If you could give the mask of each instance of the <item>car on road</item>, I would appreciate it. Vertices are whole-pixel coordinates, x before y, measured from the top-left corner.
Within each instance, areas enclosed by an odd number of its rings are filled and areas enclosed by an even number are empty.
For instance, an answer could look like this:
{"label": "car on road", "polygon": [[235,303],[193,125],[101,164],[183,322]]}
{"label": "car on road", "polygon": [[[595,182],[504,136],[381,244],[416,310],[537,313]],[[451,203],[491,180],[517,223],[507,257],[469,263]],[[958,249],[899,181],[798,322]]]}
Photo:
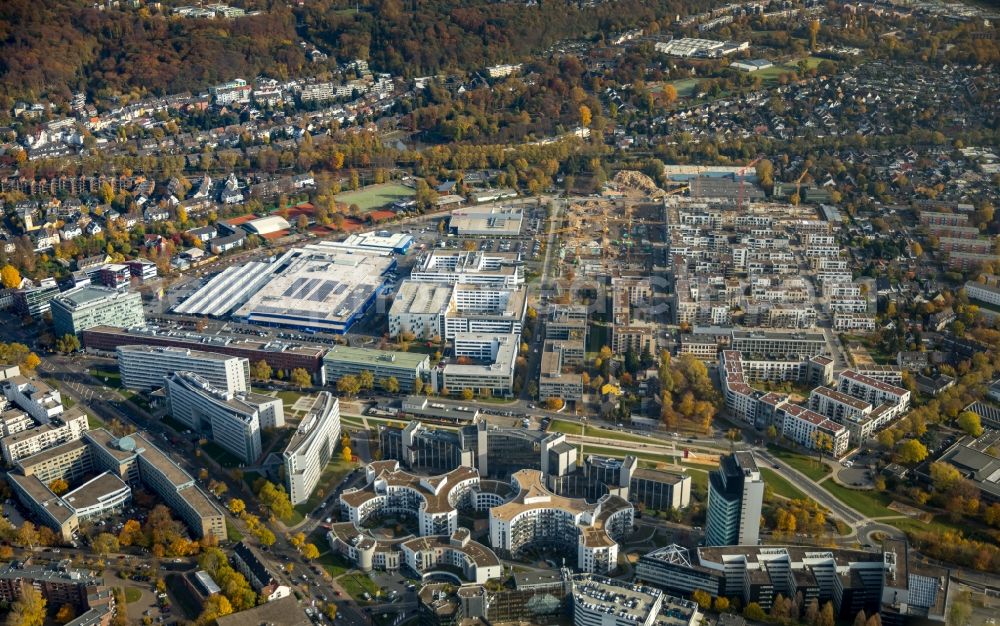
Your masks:
{"label": "car on road", "polygon": [[781,468],[780,464],[775,463],[772,467],[775,469],[781,469]]}

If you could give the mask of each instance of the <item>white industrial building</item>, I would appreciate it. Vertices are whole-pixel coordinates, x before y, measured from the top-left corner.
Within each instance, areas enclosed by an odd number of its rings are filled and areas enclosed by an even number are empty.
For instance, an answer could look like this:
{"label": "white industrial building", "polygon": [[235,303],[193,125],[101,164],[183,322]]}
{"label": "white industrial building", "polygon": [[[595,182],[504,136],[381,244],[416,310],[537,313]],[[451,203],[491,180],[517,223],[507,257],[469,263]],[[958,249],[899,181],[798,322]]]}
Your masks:
{"label": "white industrial building", "polygon": [[454,210],[451,214],[449,225],[450,230],[456,234],[463,236],[467,235],[484,236],[515,236],[520,233],[523,221],[523,210],[519,207],[483,206],[485,207],[471,207]]}
{"label": "white industrial building", "polygon": [[377,251],[345,250],[323,245],[310,245],[292,249],[271,263],[252,262],[242,266],[232,266],[214,277],[186,300],[174,307],[174,312],[188,315],[233,316],[250,323],[326,332],[343,333],[372,305],[385,285],[386,274],[396,267],[396,262],[389,254]]}

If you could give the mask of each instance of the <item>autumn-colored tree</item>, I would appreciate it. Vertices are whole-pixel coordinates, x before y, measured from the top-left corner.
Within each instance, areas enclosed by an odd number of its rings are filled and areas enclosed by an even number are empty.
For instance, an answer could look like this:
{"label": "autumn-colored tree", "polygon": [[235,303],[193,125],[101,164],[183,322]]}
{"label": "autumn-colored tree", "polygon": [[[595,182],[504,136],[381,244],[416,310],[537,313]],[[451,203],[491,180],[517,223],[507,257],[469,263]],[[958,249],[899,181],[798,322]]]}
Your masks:
{"label": "autumn-colored tree", "polygon": [[351,462],[353,457],[352,449],[348,446],[343,446],[341,454],[342,459],[346,462]]}
{"label": "autumn-colored tree", "polygon": [[244,501],[238,498],[231,498],[229,501],[227,506],[230,512],[234,515],[239,515],[246,511],[246,507]]}
{"label": "autumn-colored tree", "polygon": [[265,381],[271,378],[273,371],[269,364],[264,360],[260,360],[253,364],[252,369],[252,373],[254,378],[261,381]]}
{"label": "autumn-colored tree", "polygon": [[74,606],[68,603],[62,605],[55,615],[55,621],[59,624],[65,624],[76,618],[76,612]]}
{"label": "autumn-colored tree", "polygon": [[810,48],[814,50],[816,49],[817,37],[820,31],[821,25],[820,21],[817,19],[812,19],[809,24],[808,29],[810,40]]}
{"label": "autumn-colored tree", "polygon": [[678,98],[678,94],[677,90],[675,86],[671,84],[668,84],[664,86],[662,94],[664,102],[668,105],[673,104]]}
{"label": "autumn-colored tree", "polygon": [[303,546],[301,550],[302,557],[307,560],[313,560],[319,557],[320,553],[316,545],[312,543],[308,543]]}
{"label": "autumn-colored tree", "polygon": [[363,390],[369,390],[373,389],[374,385],[374,376],[372,372],[368,370],[362,370],[358,375],[358,381],[360,385]]}
{"label": "autumn-colored tree", "polygon": [[2,283],[3,287],[9,289],[15,289],[20,287],[22,281],[22,277],[16,268],[9,264],[5,264],[0,270],[0,283]]}
{"label": "autumn-colored tree", "polygon": [[589,128],[592,122],[592,113],[589,107],[585,105],[580,105],[579,110],[580,122],[583,127]]}
{"label": "autumn-colored tree", "polygon": [[66,493],[69,489],[69,485],[67,481],[61,478],[57,478],[49,484],[49,488],[54,494],[59,495]]}
{"label": "autumn-colored tree", "polygon": [[550,397],[545,400],[545,405],[548,410],[555,411],[561,410],[565,405],[564,399],[557,397]]}
{"label": "autumn-colored tree", "polygon": [[697,589],[692,592],[692,600],[696,602],[701,609],[710,609],[712,602],[712,595],[702,589]]}
{"label": "autumn-colored tree", "polygon": [[302,389],[311,386],[312,382],[311,374],[304,368],[296,368],[291,371],[290,378],[290,382],[299,389]]}
{"label": "autumn-colored tree", "polygon": [[957,416],[956,424],[966,433],[975,437],[979,437],[983,432],[983,428],[980,417],[977,413],[970,411],[964,411]]}
{"label": "autumn-colored tree", "polygon": [[118,540],[120,546],[142,545],[146,544],[140,523],[136,520],[130,519],[123,524],[123,528],[119,533]]}
{"label": "autumn-colored tree", "polygon": [[360,381],[357,376],[351,375],[344,375],[337,381],[336,386],[337,391],[343,395],[352,396],[356,395],[361,389]]}
{"label": "autumn-colored tree", "polygon": [[22,585],[19,598],[10,605],[10,612],[6,621],[9,626],[43,626],[46,616],[46,600],[33,585]]}
{"label": "autumn-colored tree", "polygon": [[927,448],[919,440],[913,439],[907,439],[900,442],[897,446],[896,454],[899,462],[903,464],[915,464],[924,460],[928,454]]}
{"label": "autumn-colored tree", "polygon": [[464,400],[469,401],[467,400],[472,400],[474,396],[474,391],[470,388],[466,388],[461,391],[460,397]]}
{"label": "autumn-colored tree", "polygon": [[394,394],[400,392],[400,385],[397,378],[391,376],[386,378],[381,381],[380,385],[384,392]]}

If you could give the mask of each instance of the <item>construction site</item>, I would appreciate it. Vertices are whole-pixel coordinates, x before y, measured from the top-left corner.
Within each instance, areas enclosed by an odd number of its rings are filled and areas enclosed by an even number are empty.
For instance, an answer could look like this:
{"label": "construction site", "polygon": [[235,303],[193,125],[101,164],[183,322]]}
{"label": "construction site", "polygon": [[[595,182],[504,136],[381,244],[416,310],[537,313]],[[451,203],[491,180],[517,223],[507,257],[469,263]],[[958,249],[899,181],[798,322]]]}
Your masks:
{"label": "construction site", "polygon": [[666,268],[666,237],[663,219],[663,200],[666,196],[683,191],[683,187],[668,193],[659,188],[652,179],[638,172],[624,171],[618,173],[601,196],[583,199],[574,199],[565,205],[559,215],[553,232],[561,241],[560,258],[562,267],[582,276],[614,275],[623,273],[650,274],[657,268]]}

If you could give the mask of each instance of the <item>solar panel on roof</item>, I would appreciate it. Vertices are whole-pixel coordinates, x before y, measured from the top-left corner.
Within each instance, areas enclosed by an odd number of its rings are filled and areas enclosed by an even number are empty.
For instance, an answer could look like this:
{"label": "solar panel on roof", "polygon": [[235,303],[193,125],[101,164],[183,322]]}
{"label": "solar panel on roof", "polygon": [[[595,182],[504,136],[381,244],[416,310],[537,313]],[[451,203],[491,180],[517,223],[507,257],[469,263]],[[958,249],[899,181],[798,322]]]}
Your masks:
{"label": "solar panel on roof", "polygon": [[310,279],[303,277],[299,277],[294,280],[290,287],[288,287],[282,295],[284,297],[288,297],[299,288],[303,285],[302,284]]}
{"label": "solar panel on roof", "polygon": [[343,293],[348,287],[346,284],[342,283],[338,283],[333,293],[336,295],[339,295]]}
{"label": "solar panel on roof", "polygon": [[342,284],[336,281],[324,281],[323,283],[308,299],[312,301],[321,302],[325,300],[329,294]]}

